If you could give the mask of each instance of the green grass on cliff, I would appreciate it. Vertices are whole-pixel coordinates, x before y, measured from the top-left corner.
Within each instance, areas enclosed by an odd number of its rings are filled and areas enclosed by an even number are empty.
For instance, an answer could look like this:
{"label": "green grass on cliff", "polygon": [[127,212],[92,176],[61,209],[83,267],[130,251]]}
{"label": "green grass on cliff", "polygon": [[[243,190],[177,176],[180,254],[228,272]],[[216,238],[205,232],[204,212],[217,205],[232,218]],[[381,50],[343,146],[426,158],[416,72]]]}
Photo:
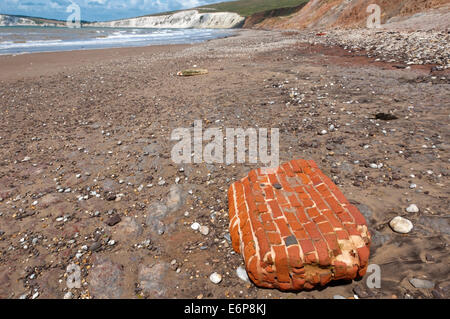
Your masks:
{"label": "green grass on cliff", "polygon": [[235,1],[223,2],[215,4],[207,5],[197,8],[201,12],[234,12],[246,17],[256,13],[275,9],[296,7],[309,1],[307,0],[237,0]]}
{"label": "green grass on cliff", "polygon": [[[263,12],[275,9],[286,8],[291,8],[299,6],[308,2],[310,0],[234,0],[207,5],[190,9],[195,9],[202,13],[225,12],[232,12],[237,13],[242,16],[247,17],[252,15],[256,13]],[[158,16],[172,14],[176,12],[185,11],[189,9],[185,9],[183,10],[174,11],[168,12],[162,12],[145,16]]]}

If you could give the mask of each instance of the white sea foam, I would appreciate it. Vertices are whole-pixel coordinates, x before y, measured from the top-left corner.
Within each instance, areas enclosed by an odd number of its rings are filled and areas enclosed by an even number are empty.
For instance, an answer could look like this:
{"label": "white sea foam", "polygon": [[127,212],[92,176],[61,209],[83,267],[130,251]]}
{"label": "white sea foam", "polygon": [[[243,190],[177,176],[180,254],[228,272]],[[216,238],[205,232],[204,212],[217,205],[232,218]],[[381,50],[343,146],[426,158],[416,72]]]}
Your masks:
{"label": "white sea foam", "polygon": [[[168,44],[191,43],[199,42],[219,37],[227,36],[234,31],[229,30],[207,29],[126,29],[128,30],[110,28],[99,30],[91,28],[74,29],[54,28],[13,28],[9,27],[8,32],[0,33],[0,55],[7,54],[72,50],[105,48],[135,46],[143,46],[155,44]],[[11,33],[7,35],[2,35],[5,33]]]}

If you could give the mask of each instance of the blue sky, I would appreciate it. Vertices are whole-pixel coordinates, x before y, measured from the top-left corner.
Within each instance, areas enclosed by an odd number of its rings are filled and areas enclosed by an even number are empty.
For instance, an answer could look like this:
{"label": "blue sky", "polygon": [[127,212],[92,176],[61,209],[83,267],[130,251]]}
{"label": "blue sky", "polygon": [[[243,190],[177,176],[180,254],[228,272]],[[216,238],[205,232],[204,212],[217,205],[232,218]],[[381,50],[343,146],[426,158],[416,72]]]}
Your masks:
{"label": "blue sky", "polygon": [[[81,20],[94,21],[102,21],[143,15],[160,12],[191,8],[208,4],[222,2],[226,0],[71,0],[81,7]],[[66,13],[67,6],[71,4],[70,0],[0,0],[0,13],[44,17],[65,20],[70,13]]]}

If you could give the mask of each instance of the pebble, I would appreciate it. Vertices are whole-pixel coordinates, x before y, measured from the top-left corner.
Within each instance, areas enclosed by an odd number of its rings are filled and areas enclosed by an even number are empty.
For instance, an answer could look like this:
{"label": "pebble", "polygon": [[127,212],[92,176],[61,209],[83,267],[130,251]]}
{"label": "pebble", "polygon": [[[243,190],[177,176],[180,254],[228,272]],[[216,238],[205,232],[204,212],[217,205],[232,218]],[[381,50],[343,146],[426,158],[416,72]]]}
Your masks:
{"label": "pebble", "polygon": [[323,130],[318,133],[321,135],[325,135],[329,132],[327,130]]}
{"label": "pebble", "polygon": [[211,282],[213,282],[215,284],[219,284],[222,280],[222,276],[219,274],[215,272],[211,274],[209,278]]}
{"label": "pebble", "polygon": [[89,250],[94,252],[100,249],[102,245],[101,242],[96,242],[92,244],[89,248]]}
{"label": "pebble", "polygon": [[419,208],[414,204],[412,204],[406,208],[406,211],[410,213],[415,213],[419,212]]}
{"label": "pebble", "polygon": [[196,222],[194,222],[191,226],[191,228],[195,231],[199,230],[200,228],[200,224]]}
{"label": "pebble", "polygon": [[249,278],[247,273],[244,267],[240,266],[236,269],[236,273],[239,278],[244,281],[249,282]]}
{"label": "pebble", "polygon": [[200,226],[199,230],[202,235],[206,235],[205,236],[209,234],[209,230],[208,226]]}
{"label": "pebble", "polygon": [[389,224],[390,226],[395,232],[404,234],[408,233],[413,229],[413,225],[411,221],[407,219],[400,216],[397,216],[391,220]]}
{"label": "pebble", "polygon": [[71,293],[70,291],[66,293],[63,298],[66,299],[72,299],[73,297],[72,291]]}
{"label": "pebble", "polygon": [[121,217],[118,215],[116,214],[111,217],[111,218],[106,221],[106,224],[109,226],[113,226],[117,224],[121,221]]}
{"label": "pebble", "polygon": [[275,183],[274,185],[273,183],[273,187],[277,189],[281,189],[282,187],[282,185],[277,183]]}
{"label": "pebble", "polygon": [[165,183],[165,180],[160,180],[158,183],[159,186],[161,186],[165,185],[166,181]]}
{"label": "pebble", "polygon": [[427,289],[433,289],[435,285],[434,282],[427,280],[416,278],[413,278],[409,279],[410,284],[416,288]]}
{"label": "pebble", "polygon": [[412,189],[414,189],[418,186],[415,184],[410,184],[409,188]]}
{"label": "pebble", "polygon": [[334,295],[333,298],[334,299],[348,299],[343,296],[339,295]]}

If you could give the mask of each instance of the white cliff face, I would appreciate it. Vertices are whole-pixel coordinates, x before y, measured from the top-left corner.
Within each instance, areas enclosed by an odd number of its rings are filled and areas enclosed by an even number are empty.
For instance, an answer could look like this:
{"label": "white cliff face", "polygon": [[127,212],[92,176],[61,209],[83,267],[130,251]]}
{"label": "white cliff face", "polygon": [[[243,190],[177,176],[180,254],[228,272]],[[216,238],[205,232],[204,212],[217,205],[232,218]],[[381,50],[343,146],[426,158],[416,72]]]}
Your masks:
{"label": "white cliff face", "polygon": [[45,27],[63,25],[62,23],[57,24],[55,23],[37,23],[32,19],[19,17],[15,16],[5,15],[0,14],[0,26],[36,26]]}
{"label": "white cliff face", "polygon": [[36,25],[35,21],[34,21],[30,19],[13,16],[5,15],[1,15],[0,13],[0,26],[25,26]]}
{"label": "white cliff face", "polygon": [[235,13],[224,12],[216,13],[200,13],[196,10],[188,10],[169,15],[141,17],[107,22],[92,23],[90,26],[99,27],[116,27],[149,28],[228,28],[232,28],[239,27],[244,22],[245,18]]}

